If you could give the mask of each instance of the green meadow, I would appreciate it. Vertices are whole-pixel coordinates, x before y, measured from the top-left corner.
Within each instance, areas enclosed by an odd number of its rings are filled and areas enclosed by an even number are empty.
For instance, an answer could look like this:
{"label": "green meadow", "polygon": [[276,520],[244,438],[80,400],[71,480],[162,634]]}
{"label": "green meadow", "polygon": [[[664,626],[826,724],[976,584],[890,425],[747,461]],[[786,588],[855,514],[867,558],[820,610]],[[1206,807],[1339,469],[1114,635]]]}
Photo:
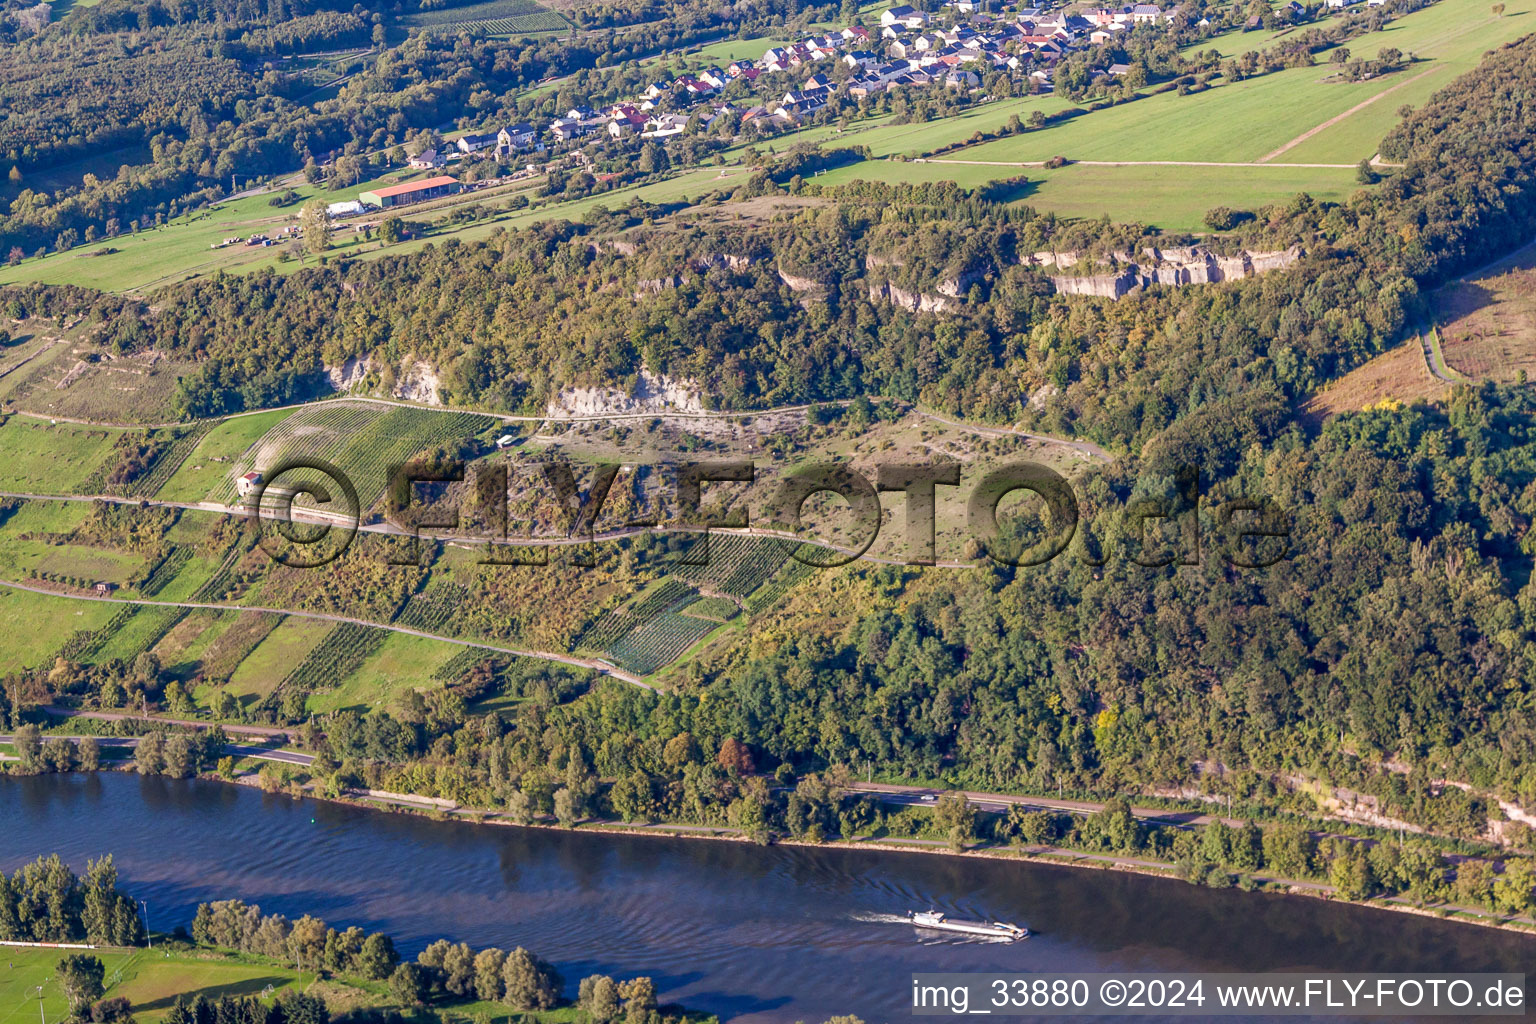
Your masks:
{"label": "green meadow", "polygon": [[280,409],[249,415],[234,416],[221,422],[206,434],[183,463],[154,496],[160,500],[188,502],[199,502],[228,476],[235,461],[269,430],[295,411]]}
{"label": "green meadow", "polygon": [[41,665],[50,658],[76,630],[89,630],[101,627],[121,608],[113,603],[75,600],[0,587],[0,620],[5,622],[11,637],[7,643],[0,646],[0,674],[15,672]]}
{"label": "green meadow", "polygon": [[14,414],[0,423],[0,490],[34,493],[76,494],[91,475],[106,462],[116,439],[123,431],[112,427],[79,425]]}
{"label": "green meadow", "polygon": [[814,180],[827,186],[857,180],[892,182],[954,181],[970,189],[998,179],[1024,175],[1028,180],[1014,201],[1069,218],[1096,218],[1107,214],[1112,220],[1156,225],[1169,231],[1204,231],[1203,216],[1211,206],[1222,204],[1249,207],[1285,201],[1302,190],[1321,200],[1341,201],[1358,188],[1353,169],[1302,168],[1274,165],[1239,167],[1157,167],[1070,165],[1057,169],[981,166],[938,162],[906,163],[891,161],[871,161],[829,171]]}

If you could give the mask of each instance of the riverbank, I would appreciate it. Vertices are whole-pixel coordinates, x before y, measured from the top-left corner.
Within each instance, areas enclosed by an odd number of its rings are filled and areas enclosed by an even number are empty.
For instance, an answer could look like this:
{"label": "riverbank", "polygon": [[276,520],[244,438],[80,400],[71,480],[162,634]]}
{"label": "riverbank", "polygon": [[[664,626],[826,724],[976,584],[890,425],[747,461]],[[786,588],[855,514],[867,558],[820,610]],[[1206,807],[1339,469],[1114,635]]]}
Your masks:
{"label": "riverbank", "polygon": [[[1530,937],[1492,928],[1467,928],[1428,916],[1382,915],[1324,899],[1291,900],[1206,888],[1118,870],[1058,870],[1066,861],[1009,859],[1004,850],[954,858],[897,842],[861,855],[856,844],[759,844],[732,835],[713,842],[683,842],[684,829],[470,828],[474,820],[425,812],[378,814],[363,801],[269,799],[257,788],[154,775],[104,772],[0,778],[0,860],[9,870],[51,848],[77,869],[110,849],[126,886],[147,900],[152,926],[191,920],[199,903],[235,896],[294,921],[305,914],[393,935],[402,957],[413,958],[446,932],[472,946],[535,949],[572,980],[595,974],[654,977],[661,1002],[713,1013],[733,1024],[811,1024],[851,1012],[871,1021],[909,1018],[911,974],[924,972],[1179,971],[1521,971],[1530,963]],[[1014,921],[1031,929],[1029,942],[999,944],[940,938],[913,930],[907,911],[932,908],[956,918]]]}
{"label": "riverbank", "polygon": [[[433,819],[562,831],[712,840],[752,845],[756,843],[745,831],[727,826],[663,822],[645,825],[608,819],[587,818],[570,827],[546,819],[518,823],[499,810],[455,806],[450,800],[371,790],[328,795],[315,782],[292,782],[268,789],[257,772],[248,771],[231,778],[208,772],[199,778],[361,808],[427,816]],[[1177,864],[1125,854],[1092,852],[1071,847],[1039,844],[1004,845],[993,842],[976,843],[957,851],[943,840],[893,836],[866,836],[818,842],[774,835],[772,844],[815,848],[864,850],[1044,864],[1183,880]],[[1401,895],[1384,895],[1361,900],[1342,897],[1336,887],[1325,882],[1283,877],[1260,871],[1238,876],[1226,873],[1231,888],[1324,899],[1331,902],[1463,922],[1528,935],[1536,934],[1536,922],[1516,916],[1448,902],[1428,906]],[[131,764],[102,764],[101,771],[133,771]],[[284,756],[281,761],[299,769],[305,766]],[[878,797],[882,788],[858,788]],[[1162,822],[1185,828],[1197,822]],[[1137,809],[1150,819],[1156,811]],[[1233,824],[1217,815],[1209,820]],[[1047,801],[1048,806],[1067,801]],[[250,755],[243,747],[236,753]]]}
{"label": "riverbank", "polygon": [[[568,827],[552,821],[514,822],[497,810],[422,805],[428,799],[403,795],[359,794],[329,795],[307,786],[301,796],[330,803],[389,813],[424,816],[434,820],[454,820],[472,824],[590,834],[597,833],[761,845],[743,831],[732,827],[665,822],[647,825],[592,818]],[[1097,871],[1107,871],[1181,881],[1176,864],[1111,854],[1097,854],[1065,847],[1035,845],[1003,846],[980,844],[957,851],[939,839],[858,837],[819,842],[775,836],[770,845],[806,848],[924,854],[939,857],[1042,864]],[[1254,873],[1250,878],[1256,884],[1250,891],[1325,900],[1329,902],[1471,924],[1536,937],[1536,922],[1453,904],[1426,906],[1396,896],[1354,901],[1340,896],[1336,887],[1323,883]],[[235,779],[235,784],[261,788],[258,775],[250,773]],[[229,782],[216,776],[203,776],[211,781]],[[281,795],[300,796],[280,790]]]}

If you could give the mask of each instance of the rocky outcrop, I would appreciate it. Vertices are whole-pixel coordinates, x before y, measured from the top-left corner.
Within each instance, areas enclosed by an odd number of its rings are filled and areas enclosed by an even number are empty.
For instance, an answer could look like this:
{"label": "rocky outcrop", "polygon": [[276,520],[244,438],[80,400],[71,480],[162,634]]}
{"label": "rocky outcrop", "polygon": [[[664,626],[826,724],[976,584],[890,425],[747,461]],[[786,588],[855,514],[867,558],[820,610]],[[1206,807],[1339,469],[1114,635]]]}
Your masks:
{"label": "rocky outcrop", "polygon": [[642,368],[639,375],[639,382],[633,393],[626,393],[616,388],[572,388],[564,390],[547,405],[546,415],[552,419],[626,414],[671,412],[702,413],[704,409],[698,383],[692,380],[674,380]]}
{"label": "rocky outcrop", "polygon": [[986,279],[991,272],[991,267],[979,267],[965,270],[956,276],[945,280],[941,282],[938,289],[941,295],[957,298],[967,293],[973,285]]}
{"label": "rocky outcrop", "polygon": [[[1176,287],[1239,280],[1289,266],[1301,257],[1302,251],[1298,245],[1281,251],[1252,253],[1245,251],[1229,256],[1216,254],[1198,245],[1166,249],[1146,248],[1138,260],[1131,253],[1118,252],[1099,262],[1109,273],[1082,275],[1052,275],[1051,280],[1058,294],[1085,295],[1117,299],[1134,290],[1156,284]],[[1077,265],[1080,261],[1075,253],[1037,253],[1027,258],[1026,262],[1063,268]]]}
{"label": "rocky outcrop", "polygon": [[372,369],[371,360],[367,357],[350,357],[338,366],[325,366],[324,372],[331,387],[337,391],[349,391],[368,376]]}
{"label": "rocky outcrop", "polygon": [[441,405],[440,388],[440,380],[430,364],[422,360],[408,359],[402,366],[397,378],[393,393],[397,398],[433,405]]}
{"label": "rocky outcrop", "polygon": [[642,279],[637,282],[637,287],[632,296],[637,300],[649,295],[661,294],[661,292],[682,286],[686,280],[680,275],[670,275],[665,277],[652,279]]}
{"label": "rocky outcrop", "polygon": [[954,300],[949,297],[907,292],[888,282],[881,284],[871,284],[869,291],[869,297],[872,302],[886,301],[912,312],[942,312],[952,307]]}
{"label": "rocky outcrop", "polygon": [[793,291],[798,293],[819,290],[823,288],[822,283],[810,278],[788,274],[780,268],[777,272],[781,281]]}
{"label": "rocky outcrop", "polygon": [[694,259],[693,264],[694,268],[701,272],[718,269],[741,271],[760,261],[757,257],[722,253],[711,253]]}

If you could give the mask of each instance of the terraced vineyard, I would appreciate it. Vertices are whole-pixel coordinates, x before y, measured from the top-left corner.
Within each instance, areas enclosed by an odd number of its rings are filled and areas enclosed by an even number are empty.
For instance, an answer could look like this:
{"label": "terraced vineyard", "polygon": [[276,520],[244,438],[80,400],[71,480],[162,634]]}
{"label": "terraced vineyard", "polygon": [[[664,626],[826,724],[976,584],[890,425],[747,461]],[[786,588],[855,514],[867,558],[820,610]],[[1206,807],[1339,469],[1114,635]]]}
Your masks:
{"label": "terraced vineyard", "polygon": [[797,560],[789,559],[771,578],[745,598],[743,605],[748,614],[755,615],[777,603],[789,590],[811,576],[815,569]]}
{"label": "terraced vineyard", "polygon": [[794,544],[788,541],[744,535],[710,534],[708,542],[708,560],[706,565],[678,565],[672,569],[673,574],[700,589],[728,595],[740,601],[772,577],[788,559]]}
{"label": "terraced vineyard", "polygon": [[178,545],[171,550],[153,569],[138,587],[141,594],[146,597],[152,597],[164,589],[190,560],[193,552],[189,545]]}
{"label": "terraced vineyard", "polygon": [[666,579],[637,602],[622,610],[610,612],[597,618],[579,638],[579,645],[598,650],[607,650],[624,635],[656,616],[666,612],[678,610],[697,598],[697,594],[687,585],[672,579]]}
{"label": "terraced vineyard", "polygon": [[411,27],[433,30],[455,31],[479,29],[492,34],[518,34],[555,31],[562,31],[568,27],[567,21],[559,14],[532,0],[488,0],[484,2],[458,7],[420,12],[402,20]]}
{"label": "terraced vineyard", "polygon": [[271,702],[275,707],[279,702],[296,701],[311,694],[334,686],[360,667],[383,643],[388,635],[388,631],[350,623],[341,623],[329,632],[324,638],[276,688],[263,703]]}
{"label": "terraced vineyard", "polygon": [[[350,479],[365,510],[383,495],[390,469],[429,449],[481,433],[498,424],[493,418],[471,413],[437,411],[359,402],[334,401],[299,410],[269,431],[238,460],[229,475],[208,495],[208,499],[232,505],[237,499],[235,481],[250,470],[266,471],[288,460],[321,460],[335,466]],[[300,478],[298,473],[284,481]]]}
{"label": "terraced vineyard", "polygon": [[558,13],[546,11],[541,13],[516,16],[508,18],[455,22],[438,25],[422,26],[429,31],[449,31],[482,30],[489,34],[514,35],[564,31],[568,24]]}
{"label": "terraced vineyard", "polygon": [[431,677],[433,681],[451,684],[461,679],[481,663],[494,659],[496,655],[492,652],[481,648],[466,647],[434,671]]}
{"label": "terraced vineyard", "polygon": [[705,597],[688,604],[684,613],[691,617],[704,619],[722,623],[735,617],[739,611],[737,604],[731,599],[723,597]]}
{"label": "terraced vineyard", "polygon": [[396,624],[425,632],[440,633],[452,633],[451,623],[457,615],[457,610],[467,598],[467,590],[461,585],[449,584],[414,594],[407,599],[392,621]]}
{"label": "terraced vineyard", "polygon": [[125,626],[135,613],[137,607],[127,604],[100,627],[93,630],[78,630],[71,634],[56,654],[56,658],[79,662],[90,660]]}
{"label": "terraced vineyard", "polygon": [[152,497],[186,460],[204,436],[215,424],[210,420],[186,428],[181,428],[170,446],[157,459],[149,471],[141,476],[127,488],[128,496]]}
{"label": "terraced vineyard", "polygon": [[631,630],[608,647],[606,652],[614,663],[623,668],[641,675],[646,675],[673,661],[719,625],[715,622],[670,611],[654,617]]}

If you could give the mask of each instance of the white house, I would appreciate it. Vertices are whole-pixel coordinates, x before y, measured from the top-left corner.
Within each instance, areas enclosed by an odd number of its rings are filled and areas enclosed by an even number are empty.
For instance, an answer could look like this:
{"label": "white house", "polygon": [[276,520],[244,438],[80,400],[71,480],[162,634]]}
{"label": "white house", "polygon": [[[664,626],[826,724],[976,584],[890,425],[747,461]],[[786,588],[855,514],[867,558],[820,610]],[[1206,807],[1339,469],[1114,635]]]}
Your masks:
{"label": "white house", "polygon": [[881,14],[880,24],[884,27],[900,25],[910,29],[920,29],[927,23],[928,15],[906,5],[894,6]]}
{"label": "white house", "polygon": [[466,134],[456,141],[455,146],[461,153],[470,154],[497,145],[497,136],[490,134]]}

